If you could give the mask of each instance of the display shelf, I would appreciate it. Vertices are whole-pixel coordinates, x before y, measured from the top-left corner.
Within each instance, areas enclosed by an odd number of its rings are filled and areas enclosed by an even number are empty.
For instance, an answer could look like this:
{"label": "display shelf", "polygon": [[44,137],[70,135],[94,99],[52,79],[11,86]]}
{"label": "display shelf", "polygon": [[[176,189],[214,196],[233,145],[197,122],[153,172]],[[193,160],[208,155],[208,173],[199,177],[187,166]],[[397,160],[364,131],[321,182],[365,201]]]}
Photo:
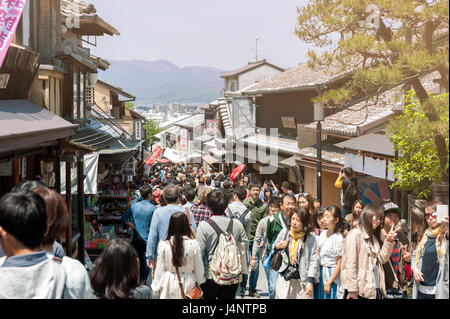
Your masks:
{"label": "display shelf", "polygon": [[128,198],[128,196],[111,195],[100,195],[99,198],[104,199],[119,200],[117,199],[127,200]]}

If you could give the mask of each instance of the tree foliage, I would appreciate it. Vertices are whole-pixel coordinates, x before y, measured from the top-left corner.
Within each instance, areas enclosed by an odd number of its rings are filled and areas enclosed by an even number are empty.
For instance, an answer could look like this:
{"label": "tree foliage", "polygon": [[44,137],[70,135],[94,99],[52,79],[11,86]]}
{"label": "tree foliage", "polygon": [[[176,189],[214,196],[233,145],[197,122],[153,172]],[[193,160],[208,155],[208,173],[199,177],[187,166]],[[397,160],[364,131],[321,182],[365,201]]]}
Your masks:
{"label": "tree foliage", "polygon": [[430,97],[431,106],[439,116],[440,121],[436,122],[430,121],[426,115],[417,98],[414,91],[409,91],[405,99],[406,106],[402,114],[392,119],[387,128],[390,135],[390,139],[400,156],[392,165],[395,181],[392,185],[411,192],[419,198],[427,198],[431,193],[431,184],[441,181],[441,176],[438,151],[434,139],[434,132],[439,130],[445,138],[448,158],[449,138],[449,98],[448,94],[443,94]]}
{"label": "tree foliage", "polygon": [[125,102],[125,106],[127,109],[134,110],[134,103],[132,102]]}
{"label": "tree foliage", "polygon": [[449,89],[448,35],[449,27],[449,0],[314,0],[298,8],[298,19],[296,27],[296,34],[302,40],[320,48],[322,54],[310,49],[308,63],[310,67],[324,70],[336,75],[349,74],[349,80],[342,86],[324,88],[320,95],[313,100],[329,108],[344,108],[354,99],[376,95],[401,83],[408,85],[414,89],[418,101],[432,131],[432,138],[437,149],[438,167],[442,181],[448,181],[448,145],[445,141],[445,134],[439,129],[441,120],[434,106],[435,102],[419,78],[423,73],[438,70],[441,76],[440,83],[447,93]]}
{"label": "tree foliage", "polygon": [[155,135],[163,131],[163,130],[155,120],[151,119],[148,122],[143,125],[143,127],[146,132],[146,145],[149,146],[154,135]]}

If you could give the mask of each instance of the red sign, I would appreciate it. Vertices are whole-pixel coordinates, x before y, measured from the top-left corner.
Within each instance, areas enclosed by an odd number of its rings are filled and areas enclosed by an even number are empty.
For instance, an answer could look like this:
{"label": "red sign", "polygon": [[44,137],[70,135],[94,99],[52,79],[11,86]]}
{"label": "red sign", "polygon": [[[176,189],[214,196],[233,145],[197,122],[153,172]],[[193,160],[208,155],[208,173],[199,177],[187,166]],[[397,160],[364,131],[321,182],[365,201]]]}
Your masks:
{"label": "red sign", "polygon": [[156,148],[154,150],[145,161],[145,165],[146,164],[151,167],[153,166],[153,165],[156,161],[161,155],[163,150],[158,146],[156,146]]}

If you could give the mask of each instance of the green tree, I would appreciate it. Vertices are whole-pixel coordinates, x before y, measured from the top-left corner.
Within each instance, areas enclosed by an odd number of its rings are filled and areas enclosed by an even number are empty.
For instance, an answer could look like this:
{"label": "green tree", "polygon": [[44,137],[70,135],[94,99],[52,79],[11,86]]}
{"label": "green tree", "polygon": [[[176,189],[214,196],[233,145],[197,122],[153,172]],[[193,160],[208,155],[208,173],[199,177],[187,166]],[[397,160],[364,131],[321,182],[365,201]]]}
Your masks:
{"label": "green tree", "polygon": [[149,121],[143,125],[143,127],[146,132],[146,146],[148,146],[151,144],[151,140],[153,137],[155,135],[163,131],[163,130],[155,120],[151,119]]}
{"label": "green tree", "polygon": [[396,181],[392,185],[408,191],[420,198],[428,198],[431,193],[431,185],[436,182],[440,181],[441,175],[439,161],[439,156],[434,139],[434,132],[439,130],[445,139],[448,158],[449,136],[449,98],[448,94],[435,95],[429,98],[434,101],[433,105],[440,106],[434,110],[439,115],[440,121],[436,122],[429,120],[415,95],[414,91],[409,91],[405,99],[406,106],[402,114],[392,119],[387,127],[390,137],[395,149],[401,156],[394,162],[392,167]]}
{"label": "green tree", "polygon": [[[429,122],[437,154],[440,179],[435,180],[448,182],[448,149],[445,134],[437,129],[441,120],[440,115],[435,111],[439,109],[439,99],[431,99],[419,76],[427,72],[438,70],[441,76],[440,83],[447,93],[449,89],[449,71],[448,54],[449,4],[448,0],[423,1],[419,0],[314,0],[299,8],[296,29],[297,36],[307,43],[312,43],[323,52],[319,53],[313,50],[309,51],[309,66],[316,68],[323,68],[335,74],[350,73],[350,79],[346,84],[338,88],[325,88],[314,101],[322,103],[327,108],[344,108],[352,99],[376,94],[404,82],[406,90],[413,88],[424,115]],[[408,123],[412,126],[420,124]]]}
{"label": "green tree", "polygon": [[134,103],[132,102],[125,102],[125,108],[132,110],[134,110]]}

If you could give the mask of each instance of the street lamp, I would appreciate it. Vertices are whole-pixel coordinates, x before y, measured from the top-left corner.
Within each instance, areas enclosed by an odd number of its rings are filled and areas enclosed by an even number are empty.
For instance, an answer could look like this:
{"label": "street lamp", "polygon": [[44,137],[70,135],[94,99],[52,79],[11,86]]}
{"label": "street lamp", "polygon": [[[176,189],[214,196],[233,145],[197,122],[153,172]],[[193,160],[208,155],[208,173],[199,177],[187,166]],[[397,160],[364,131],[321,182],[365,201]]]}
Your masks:
{"label": "street lamp", "polygon": [[322,172],[322,149],[321,140],[322,130],[321,123],[324,119],[324,107],[318,103],[314,103],[314,121],[317,121],[317,197],[318,201],[322,204],[322,182],[321,178]]}

